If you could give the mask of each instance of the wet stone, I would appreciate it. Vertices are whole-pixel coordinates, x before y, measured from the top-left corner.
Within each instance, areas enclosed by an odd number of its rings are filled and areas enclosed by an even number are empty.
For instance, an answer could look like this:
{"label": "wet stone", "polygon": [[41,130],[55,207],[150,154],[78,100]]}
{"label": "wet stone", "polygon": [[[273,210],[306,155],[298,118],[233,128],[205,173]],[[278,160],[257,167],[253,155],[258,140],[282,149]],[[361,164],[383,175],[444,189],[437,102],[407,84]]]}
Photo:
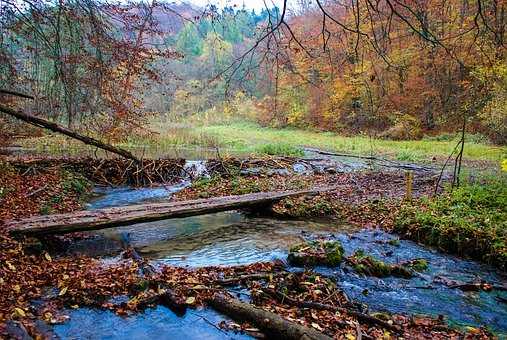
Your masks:
{"label": "wet stone", "polygon": [[330,240],[313,240],[292,246],[289,251],[288,258],[289,263],[295,266],[327,266],[332,267],[337,266],[342,262],[344,251],[340,241]]}
{"label": "wet stone", "polygon": [[357,250],[354,254],[347,259],[357,273],[369,276],[384,277],[394,276],[408,279],[413,277],[415,272],[420,272],[428,269],[428,264],[426,260],[422,259],[414,259],[398,264],[389,264],[377,259],[372,256],[367,254],[362,250]]}

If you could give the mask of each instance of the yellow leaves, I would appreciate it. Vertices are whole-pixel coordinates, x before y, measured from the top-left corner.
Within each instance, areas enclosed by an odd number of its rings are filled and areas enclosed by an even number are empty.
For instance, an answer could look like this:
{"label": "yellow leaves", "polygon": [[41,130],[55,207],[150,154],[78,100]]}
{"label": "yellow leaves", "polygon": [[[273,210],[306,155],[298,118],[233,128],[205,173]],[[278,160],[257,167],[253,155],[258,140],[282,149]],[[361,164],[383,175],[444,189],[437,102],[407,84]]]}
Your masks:
{"label": "yellow leaves", "polygon": [[13,317],[26,317],[26,313],[25,312],[22,308],[16,307],[14,308]]}
{"label": "yellow leaves", "polygon": [[317,323],[313,322],[312,324],[311,322],[311,326],[316,329],[320,331],[323,331],[322,327],[320,327]]}
{"label": "yellow leaves", "polygon": [[503,159],[503,161],[501,163],[501,168],[503,172],[507,172],[507,159]]}
{"label": "yellow leaves", "polygon": [[466,327],[467,333],[475,335],[480,334],[480,329],[474,327],[468,326]]}
{"label": "yellow leaves", "polygon": [[19,294],[21,290],[20,286],[21,285],[17,284],[13,286],[13,290],[17,293]]}
{"label": "yellow leaves", "polygon": [[130,306],[136,306],[138,304],[139,300],[139,296],[135,296],[129,300],[127,304]]}
{"label": "yellow leaves", "polygon": [[63,287],[60,291],[58,295],[61,296],[65,295],[67,291],[68,287]]}
{"label": "yellow leaves", "polygon": [[190,305],[194,304],[196,299],[194,298],[196,297],[188,297],[185,301],[186,304]]}
{"label": "yellow leaves", "polygon": [[43,315],[43,319],[49,323],[53,317],[52,313],[50,312],[45,312]]}
{"label": "yellow leaves", "polygon": [[355,335],[351,333],[347,333],[345,336],[346,339],[349,340],[355,340],[356,338],[356,336]]}
{"label": "yellow leaves", "polygon": [[52,260],[51,256],[46,252],[45,254],[44,252],[44,256],[47,261],[51,262]]}
{"label": "yellow leaves", "polygon": [[9,270],[14,271],[12,272],[16,272],[16,267],[13,265],[8,261],[5,262]]}

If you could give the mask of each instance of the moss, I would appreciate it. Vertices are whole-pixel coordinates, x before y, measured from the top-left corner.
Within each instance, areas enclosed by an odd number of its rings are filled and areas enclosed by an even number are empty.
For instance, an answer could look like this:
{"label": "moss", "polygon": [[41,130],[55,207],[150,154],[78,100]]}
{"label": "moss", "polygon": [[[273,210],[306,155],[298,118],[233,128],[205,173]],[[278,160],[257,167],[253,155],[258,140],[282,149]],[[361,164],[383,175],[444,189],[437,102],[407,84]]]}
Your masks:
{"label": "moss", "polygon": [[236,177],[231,180],[231,193],[235,195],[240,195],[259,192],[263,190],[261,188],[260,185],[256,182],[251,180],[248,178]]}
{"label": "moss", "polygon": [[341,263],[343,256],[344,251],[342,246],[340,242],[338,241],[329,241],[324,243],[324,247],[326,256],[327,265],[332,266],[337,266]]}
{"label": "moss", "polygon": [[399,264],[388,264],[369,255],[365,254],[363,250],[357,250],[352,256],[347,259],[357,273],[370,276],[383,277],[393,276],[405,278],[411,278],[414,271],[422,271],[427,269],[428,265],[427,261],[423,259],[417,259]]}
{"label": "moss", "polygon": [[473,183],[466,183],[459,188],[435,198],[422,200],[403,206],[396,217],[394,225],[396,231],[405,237],[440,249],[449,252],[479,260],[495,265],[501,268],[507,268],[507,176],[501,174],[493,179],[489,178]]}
{"label": "moss", "polygon": [[40,208],[39,213],[42,215],[49,215],[54,213],[54,209],[50,206],[46,204],[45,204]]}
{"label": "moss", "polygon": [[415,271],[420,272],[424,271],[428,269],[428,264],[427,260],[423,259],[415,259],[406,264],[407,267]]}
{"label": "moss", "polygon": [[396,247],[400,246],[400,240],[398,239],[391,239],[393,240],[389,240],[388,243],[389,245],[396,246]]}
{"label": "moss", "polygon": [[281,204],[275,206],[275,210],[278,214],[289,217],[307,217],[324,216],[337,215],[339,210],[338,203],[332,201],[327,195],[317,195],[311,199],[299,198],[287,198],[282,200]]}
{"label": "moss", "polygon": [[339,265],[343,258],[344,251],[340,241],[320,240],[316,240],[302,243],[291,247],[289,250],[288,259],[289,263],[296,266],[312,266],[321,265],[333,267]]}
{"label": "moss", "polygon": [[[61,174],[62,178],[62,182],[63,192],[65,194],[71,193],[76,194],[80,201],[84,201],[88,197],[91,190],[93,186],[92,182],[82,175],[82,174],[66,170],[63,170]],[[53,203],[57,204],[61,202],[63,198],[58,199],[57,197],[53,197]]]}

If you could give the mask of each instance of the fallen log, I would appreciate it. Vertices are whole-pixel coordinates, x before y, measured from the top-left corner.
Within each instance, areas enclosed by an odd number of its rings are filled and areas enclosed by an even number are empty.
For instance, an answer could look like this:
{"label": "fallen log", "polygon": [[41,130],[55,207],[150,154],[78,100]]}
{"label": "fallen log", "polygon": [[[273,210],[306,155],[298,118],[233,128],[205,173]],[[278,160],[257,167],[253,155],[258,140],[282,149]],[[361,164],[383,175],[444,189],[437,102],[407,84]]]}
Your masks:
{"label": "fallen log", "polygon": [[5,222],[5,227],[14,235],[24,235],[37,236],[51,234],[61,234],[79,231],[88,231],[136,224],[146,222],[199,215],[231,210],[249,208],[257,206],[265,206],[276,202],[284,198],[332,190],[332,188],[318,188],[311,190],[299,191],[265,192],[243,195],[219,197],[187,201],[145,204],[111,208],[89,211],[80,211],[69,213],[10,220]]}
{"label": "fallen log", "polygon": [[35,99],[34,96],[16,91],[12,90],[4,89],[0,89],[0,94],[3,95],[8,95],[25,98],[28,99]]}
{"label": "fallen log", "polygon": [[139,159],[130,152],[120,148],[115,147],[111,145],[98,140],[94,138],[82,135],[58,124],[39,117],[37,117],[18,111],[9,108],[2,105],[0,105],[0,111],[32,125],[50,130],[54,132],[60,133],[75,139],[79,140],[87,145],[91,145],[132,160],[139,162]]}
{"label": "fallen log", "polygon": [[284,339],[292,339],[297,340],[301,339],[314,340],[332,340],[330,337],[318,331],[287,320],[278,315],[268,311],[263,310],[252,305],[230,297],[226,297],[220,294],[216,294],[208,300],[209,305],[218,311],[240,322],[245,321],[249,322],[255,325],[265,333],[269,338]]}

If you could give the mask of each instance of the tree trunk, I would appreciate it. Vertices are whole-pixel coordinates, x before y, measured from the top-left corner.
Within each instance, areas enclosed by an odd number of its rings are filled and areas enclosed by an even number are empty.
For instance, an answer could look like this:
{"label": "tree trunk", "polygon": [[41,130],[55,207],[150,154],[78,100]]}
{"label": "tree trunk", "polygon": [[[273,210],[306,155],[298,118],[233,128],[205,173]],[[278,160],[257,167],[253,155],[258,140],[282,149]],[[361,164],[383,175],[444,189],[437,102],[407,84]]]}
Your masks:
{"label": "tree trunk", "polygon": [[2,112],[33,125],[39,127],[48,129],[54,132],[60,133],[75,139],[79,140],[85,144],[94,146],[132,160],[139,162],[138,158],[128,151],[125,150],[100,141],[91,137],[84,136],[53,122],[18,111],[6,107],[0,104],[0,112]]}
{"label": "tree trunk", "polygon": [[227,297],[220,294],[216,294],[208,300],[209,305],[218,311],[240,322],[245,321],[252,323],[260,329],[270,338],[278,339],[297,340],[303,339],[310,340],[332,340],[330,337],[318,331],[287,320],[278,315],[268,311],[263,310],[252,305],[233,298]]}

